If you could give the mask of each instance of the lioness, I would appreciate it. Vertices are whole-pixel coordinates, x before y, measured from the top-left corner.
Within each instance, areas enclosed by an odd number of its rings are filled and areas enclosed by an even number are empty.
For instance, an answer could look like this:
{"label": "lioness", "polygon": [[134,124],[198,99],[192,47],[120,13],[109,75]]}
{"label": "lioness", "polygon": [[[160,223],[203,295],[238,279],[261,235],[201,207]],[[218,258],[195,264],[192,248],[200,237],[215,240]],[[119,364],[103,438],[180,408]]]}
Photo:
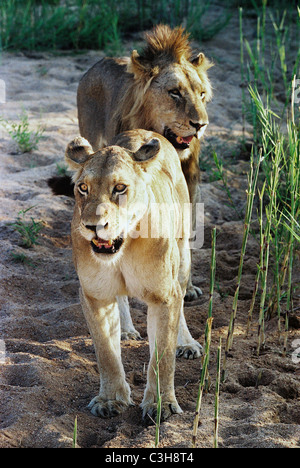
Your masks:
{"label": "lioness", "polygon": [[[132,404],[129,385],[126,381],[121,359],[120,340],[120,320],[117,296],[129,295],[139,298],[148,304],[148,333],[150,349],[150,359],[147,384],[141,406],[144,417],[148,414],[155,418],[157,403],[156,381],[154,370],[156,366],[155,347],[160,360],[160,388],[162,396],[162,414],[163,420],[173,413],[181,413],[174,391],[174,372],[177,337],[180,345],[187,342],[200,346],[191,336],[187,328],[183,312],[183,301],[190,269],[189,241],[190,222],[181,219],[185,204],[189,203],[188,190],[175,149],[165,138],[158,134],[143,130],[136,130],[123,133],[115,138],[112,145],[94,153],[88,141],[80,137],[69,143],[66,152],[66,161],[74,174],[75,207],[71,230],[74,262],[80,281],[80,298],[89,329],[94,342],[100,376],[100,392],[91,402],[89,406],[93,414],[104,418],[116,415]],[[170,235],[164,236],[154,223],[157,215],[156,206],[166,206],[168,212],[172,212]]]}

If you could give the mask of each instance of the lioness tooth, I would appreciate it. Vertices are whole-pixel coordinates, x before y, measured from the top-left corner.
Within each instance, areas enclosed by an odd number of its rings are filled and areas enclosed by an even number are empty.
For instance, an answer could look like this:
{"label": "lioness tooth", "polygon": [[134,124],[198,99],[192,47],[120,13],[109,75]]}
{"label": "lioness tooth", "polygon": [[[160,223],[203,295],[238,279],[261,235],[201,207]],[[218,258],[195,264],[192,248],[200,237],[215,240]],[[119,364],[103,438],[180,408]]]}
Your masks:
{"label": "lioness tooth", "polygon": [[92,238],[92,242],[97,246],[98,246],[98,241],[95,237],[93,240]]}
{"label": "lioness tooth", "polygon": [[108,245],[111,246],[112,246],[113,242],[114,241],[110,239],[108,242]]}
{"label": "lioness tooth", "polygon": [[176,139],[179,144],[181,144],[183,140],[182,137],[178,136],[177,137]]}

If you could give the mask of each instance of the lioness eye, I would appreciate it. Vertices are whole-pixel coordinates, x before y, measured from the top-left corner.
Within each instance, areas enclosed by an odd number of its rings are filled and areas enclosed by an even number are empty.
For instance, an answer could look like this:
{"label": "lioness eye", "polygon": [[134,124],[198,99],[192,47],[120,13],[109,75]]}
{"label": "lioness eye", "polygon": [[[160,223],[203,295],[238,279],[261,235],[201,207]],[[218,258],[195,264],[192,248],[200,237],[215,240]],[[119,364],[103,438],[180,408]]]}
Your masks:
{"label": "lioness eye", "polygon": [[86,194],[88,193],[88,188],[87,184],[83,183],[79,185],[78,188],[78,189],[80,193],[85,195]]}
{"label": "lioness eye", "polygon": [[172,97],[177,97],[175,98],[181,97],[181,94],[179,90],[177,89],[173,89],[169,91],[169,95]]}
{"label": "lioness eye", "polygon": [[117,184],[114,188],[114,193],[121,194],[125,192],[127,188],[128,187],[124,184]]}

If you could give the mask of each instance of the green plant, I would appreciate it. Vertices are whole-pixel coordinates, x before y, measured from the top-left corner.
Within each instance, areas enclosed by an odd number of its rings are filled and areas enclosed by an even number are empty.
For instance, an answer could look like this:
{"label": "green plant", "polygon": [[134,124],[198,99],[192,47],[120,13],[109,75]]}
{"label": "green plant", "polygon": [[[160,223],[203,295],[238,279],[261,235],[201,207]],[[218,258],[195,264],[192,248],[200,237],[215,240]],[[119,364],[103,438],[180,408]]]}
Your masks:
{"label": "green plant", "polygon": [[[262,126],[262,150],[264,157],[262,167],[265,178],[264,197],[264,212],[261,216],[264,220],[262,250],[262,264],[260,261],[260,277],[262,288],[261,294],[257,352],[259,353],[265,339],[264,332],[264,319],[278,312],[278,329],[280,333],[281,299],[286,298],[285,329],[287,325],[288,315],[292,309],[292,281],[294,264],[295,236],[295,228],[300,207],[300,156],[299,121],[297,125],[293,112],[289,113],[293,118],[287,117],[287,133],[282,132],[282,122],[268,107],[264,105],[262,99],[257,90],[250,88],[250,93],[257,110],[257,114]],[[267,279],[269,267],[269,256],[275,266],[273,281],[268,288]],[[294,107],[294,99],[290,100]]]}
{"label": "green plant", "polygon": [[[263,100],[268,106],[271,101],[277,109],[281,109],[282,117],[286,111],[291,98],[292,78],[300,73],[300,48],[294,56],[294,51],[289,46],[290,42],[299,41],[300,27],[300,12],[299,7],[295,22],[295,10],[291,7],[281,12],[268,7],[268,0],[262,0],[261,7],[254,3],[257,16],[257,22],[256,37],[254,41],[246,38],[243,26],[243,9],[239,8],[240,21],[241,69],[242,91],[242,103],[243,119],[248,121],[252,125],[253,131],[253,139],[256,146],[261,145],[262,129],[262,124],[259,118],[257,106],[251,97],[245,90],[251,85],[253,89],[257,89]],[[281,82],[278,74],[278,69],[281,73]],[[270,24],[274,31],[270,32]]]}
{"label": "green plant", "polygon": [[73,435],[72,448],[76,448],[77,446],[77,429],[78,431],[77,422],[77,415],[75,418],[74,424]]}
{"label": "green plant", "polygon": [[155,428],[155,448],[158,448],[160,439],[160,431],[161,415],[161,411],[162,397],[160,391],[160,384],[159,365],[164,353],[159,357],[158,352],[157,342],[155,338],[155,368],[153,368],[154,373],[156,378],[156,383],[157,405],[156,415]]}
{"label": "green plant", "polygon": [[56,163],[56,166],[57,172],[60,176],[64,176],[67,175],[68,171],[68,167],[63,163],[59,164],[61,163]]}
{"label": "green plant", "polygon": [[28,256],[21,252],[15,251],[14,250],[11,254],[12,258],[15,263],[19,263],[33,267],[35,266]]}
{"label": "green plant", "polygon": [[22,243],[22,247],[29,248],[38,243],[37,240],[40,232],[43,227],[43,223],[39,221],[36,221],[31,217],[30,221],[25,221],[25,217],[26,213],[34,207],[31,207],[25,210],[21,210],[18,214],[18,216],[15,222],[10,224],[11,227],[21,235]]}
{"label": "green plant", "polygon": [[208,317],[206,325],[205,336],[204,355],[202,361],[202,367],[200,380],[197,399],[196,408],[193,426],[192,439],[192,447],[195,448],[196,446],[196,440],[199,422],[200,411],[201,407],[203,393],[208,375],[208,369],[210,354],[211,339],[212,325],[213,319],[212,314],[213,296],[215,280],[216,262],[216,227],[212,231],[212,246],[210,274],[210,289],[209,296]]}
{"label": "green plant", "polygon": [[29,121],[27,113],[23,111],[20,117],[20,123],[13,122],[0,118],[0,122],[9,134],[13,140],[17,143],[19,150],[23,153],[30,152],[38,147],[38,144],[42,137],[44,132],[44,128],[40,127],[36,130],[30,130]]}
{"label": "green plant", "polygon": [[225,348],[224,361],[223,359],[222,381],[224,381],[226,377],[226,364],[230,348],[232,347],[234,330],[237,312],[239,294],[242,276],[244,260],[252,216],[253,206],[260,165],[262,161],[262,156],[260,153],[255,164],[254,162],[253,153],[252,151],[251,159],[250,172],[248,177],[247,203],[244,224],[244,228],[241,252],[239,267],[238,272],[237,284],[233,301],[232,310],[228,330]]}
{"label": "green plant", "polygon": [[105,49],[108,54],[122,53],[121,39],[123,35],[129,32],[151,28],[154,24],[167,23],[174,27],[185,22],[189,30],[195,39],[206,40],[210,38],[226,25],[230,17],[228,12],[223,13],[217,18],[212,19],[210,14],[213,8],[211,1],[201,2],[197,0],[185,1],[175,0],[66,0],[62,2],[54,0],[2,0],[0,4],[0,41],[3,49],[39,50],[44,49]]}
{"label": "green plant", "polygon": [[215,404],[214,425],[214,437],[213,446],[214,448],[218,448],[218,442],[219,420],[219,396],[220,392],[221,372],[221,347],[222,349],[221,337],[217,352],[217,375],[216,379],[215,400]]}
{"label": "green plant", "polygon": [[295,241],[297,237],[296,225],[300,202],[299,190],[300,184],[299,139],[300,133],[299,110],[295,105],[295,93],[296,77],[300,70],[300,50],[293,49],[290,44],[299,42],[300,30],[300,9],[285,5],[285,10],[278,11],[268,6],[267,0],[262,0],[260,6],[253,1],[257,17],[257,28],[256,39],[250,43],[245,37],[243,29],[243,10],[240,9],[241,72],[243,90],[243,109],[244,120],[248,119],[253,129],[254,153],[262,153],[261,176],[264,180],[259,185],[259,211],[258,215],[260,235],[260,250],[257,272],[249,311],[246,335],[249,333],[255,302],[259,292],[259,313],[257,329],[257,355],[265,345],[265,320],[277,314],[279,339],[282,331],[282,316],[284,320],[284,341],[283,352],[286,353],[289,316],[293,310],[293,280],[295,249]]}

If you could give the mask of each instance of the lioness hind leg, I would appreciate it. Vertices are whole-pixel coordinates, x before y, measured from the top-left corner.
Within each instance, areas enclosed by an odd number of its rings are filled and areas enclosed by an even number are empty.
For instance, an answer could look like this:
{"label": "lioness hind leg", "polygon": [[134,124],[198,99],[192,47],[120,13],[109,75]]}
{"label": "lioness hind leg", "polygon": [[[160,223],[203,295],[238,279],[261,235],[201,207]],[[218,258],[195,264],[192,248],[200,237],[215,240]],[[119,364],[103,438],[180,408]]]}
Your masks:
{"label": "lioness hind leg", "polygon": [[103,304],[96,299],[88,297],[81,291],[80,297],[85,317],[93,340],[100,376],[100,388],[99,395],[92,399],[88,407],[94,415],[106,418],[117,415],[133,404],[130,395],[130,388],[125,379],[125,374],[121,359],[120,336],[120,324],[119,311],[117,302],[110,304]]}
{"label": "lioness hind leg", "polygon": [[[180,315],[179,330],[178,334],[176,356],[179,357],[183,357],[187,359],[195,359],[200,357],[202,353],[202,348],[200,344],[195,340],[193,338],[190,333],[185,319],[184,310],[184,304],[182,303]],[[186,288],[190,285],[190,274],[191,256],[191,252],[189,248],[189,244],[187,239],[186,239],[179,243],[180,252],[180,256],[181,262],[180,261],[179,279],[183,296],[186,292]]]}
{"label": "lioness hind leg", "polygon": [[117,299],[119,309],[120,313],[121,331],[121,340],[140,340],[142,339],[139,332],[135,329],[131,318],[130,309],[128,300],[128,296],[118,296]]}
{"label": "lioness hind leg", "polygon": [[150,363],[149,361],[147,384],[141,406],[143,412],[143,416],[147,423],[151,423],[156,416],[157,412],[157,404],[158,400],[156,372],[158,365],[159,371],[160,393],[162,400],[162,405],[161,420],[165,420],[174,413],[183,413],[176,399],[174,385],[175,360],[176,356],[176,344],[177,340],[180,309],[182,301],[182,293],[178,283],[178,291],[170,301],[169,305],[163,304],[160,305],[148,304],[148,334],[150,349]]}

